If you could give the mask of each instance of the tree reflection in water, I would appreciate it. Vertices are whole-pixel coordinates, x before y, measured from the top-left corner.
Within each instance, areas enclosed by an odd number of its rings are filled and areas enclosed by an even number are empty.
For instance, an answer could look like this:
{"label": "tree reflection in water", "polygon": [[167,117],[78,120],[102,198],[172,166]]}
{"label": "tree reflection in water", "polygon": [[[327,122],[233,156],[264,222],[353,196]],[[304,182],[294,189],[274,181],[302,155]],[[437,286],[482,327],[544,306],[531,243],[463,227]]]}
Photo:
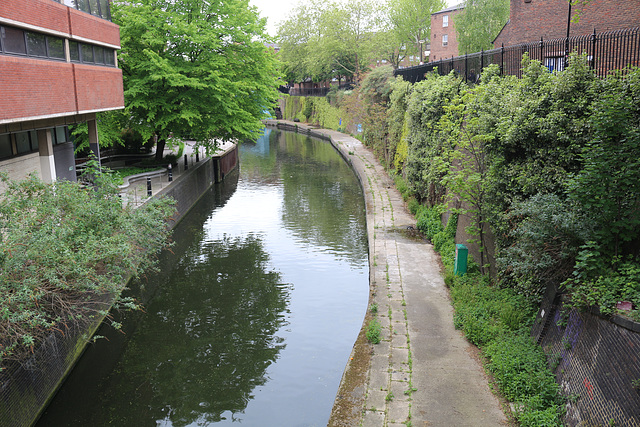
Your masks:
{"label": "tree reflection in water", "polygon": [[152,300],[142,321],[124,354],[124,372],[118,369],[115,375],[128,380],[117,389],[109,388],[118,395],[102,396],[103,409],[109,408],[109,401],[131,401],[127,412],[112,410],[108,415],[95,417],[101,424],[106,420],[117,425],[147,425],[150,419],[175,426],[221,421],[225,412],[237,413],[244,410],[255,387],[266,383],[265,371],[285,346],[275,332],[284,325],[288,302],[289,285],[280,284],[280,273],[268,270],[268,257],[259,238],[252,234],[244,237],[225,238],[192,246],[166,280],[161,292]]}

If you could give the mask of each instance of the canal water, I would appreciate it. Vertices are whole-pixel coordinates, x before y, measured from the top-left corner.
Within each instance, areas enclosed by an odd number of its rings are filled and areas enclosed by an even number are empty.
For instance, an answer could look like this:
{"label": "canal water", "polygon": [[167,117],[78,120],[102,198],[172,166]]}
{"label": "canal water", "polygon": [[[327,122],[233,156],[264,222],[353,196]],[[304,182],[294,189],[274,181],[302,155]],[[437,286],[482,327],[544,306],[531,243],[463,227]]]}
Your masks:
{"label": "canal water", "polygon": [[354,174],[329,143],[293,133],[269,130],[255,143],[245,143],[240,146],[240,170],[210,190],[174,230],[174,246],[160,255],[159,271],[141,278],[129,291],[144,303],[144,313],[123,314],[123,334],[104,328],[98,333],[107,336],[91,345],[40,420],[39,426],[196,426],[240,424],[248,426],[326,426],[341,377],[364,316],[368,297],[368,255],[363,194]]}

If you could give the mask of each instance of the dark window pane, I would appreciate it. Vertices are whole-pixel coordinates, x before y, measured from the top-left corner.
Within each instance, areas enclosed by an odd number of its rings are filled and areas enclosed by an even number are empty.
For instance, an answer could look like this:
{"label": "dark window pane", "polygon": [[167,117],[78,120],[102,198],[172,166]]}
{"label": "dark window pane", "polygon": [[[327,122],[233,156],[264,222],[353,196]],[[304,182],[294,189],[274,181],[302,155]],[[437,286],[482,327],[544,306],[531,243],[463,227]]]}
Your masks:
{"label": "dark window pane", "polygon": [[90,45],[85,44],[81,44],[82,58],[82,62],[87,63],[92,63],[94,62],[93,51],[93,47]]}
{"label": "dark window pane", "polygon": [[0,158],[4,158],[12,156],[12,150],[11,143],[10,134],[3,134],[5,135],[0,135]]}
{"label": "dark window pane", "polygon": [[107,0],[99,0],[100,9],[101,15],[102,18],[110,20],[111,19],[110,14],[109,1]]}
{"label": "dark window pane", "polygon": [[111,49],[105,49],[105,63],[108,65],[115,66],[115,56],[114,58],[115,51]]}
{"label": "dark window pane", "polygon": [[54,128],[55,140],[57,144],[67,142],[66,134],[64,125],[59,127]]}
{"label": "dark window pane", "polygon": [[18,155],[19,154],[27,153],[31,152],[31,146],[28,132],[21,132],[15,134],[17,150]]}
{"label": "dark window pane", "polygon": [[39,56],[46,57],[46,45],[45,36],[42,34],[27,32],[27,51],[30,56]]}
{"label": "dark window pane", "polygon": [[38,149],[38,142],[37,135],[37,131],[33,130],[34,131],[29,131],[31,147],[31,151],[34,151]]}
{"label": "dark window pane", "polygon": [[77,1],[76,9],[89,13],[89,11],[90,13],[88,0],[77,0]]}
{"label": "dark window pane", "polygon": [[26,48],[24,36],[24,31],[22,30],[9,27],[2,27],[1,35],[3,47],[5,52],[11,53],[26,54]]}
{"label": "dark window pane", "polygon": [[76,62],[80,62],[80,45],[78,42],[70,41],[69,44],[70,53],[70,57],[71,61]]}
{"label": "dark window pane", "polygon": [[94,46],[95,59],[95,63],[99,64],[103,64],[105,63],[104,56],[104,50],[102,47]]}
{"label": "dark window pane", "polygon": [[47,36],[48,51],[48,55],[50,58],[65,59],[64,40],[56,37]]}
{"label": "dark window pane", "polygon": [[92,15],[99,16],[98,1],[96,0],[88,0],[90,9],[90,12]]}

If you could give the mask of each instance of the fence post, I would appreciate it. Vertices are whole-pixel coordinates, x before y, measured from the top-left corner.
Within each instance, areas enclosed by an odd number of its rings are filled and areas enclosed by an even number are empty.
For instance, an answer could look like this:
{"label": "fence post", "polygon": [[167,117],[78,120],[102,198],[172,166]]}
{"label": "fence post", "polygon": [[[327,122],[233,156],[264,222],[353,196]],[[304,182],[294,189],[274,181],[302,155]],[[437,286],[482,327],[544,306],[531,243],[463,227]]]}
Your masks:
{"label": "fence post", "polygon": [[484,53],[484,49],[481,50],[480,61],[480,71],[479,71],[481,74],[484,68],[484,57],[483,59]]}
{"label": "fence post", "polygon": [[465,53],[465,81],[468,82],[468,53]]}
{"label": "fence post", "polygon": [[592,36],[591,34],[592,50],[592,55],[590,63],[591,68],[595,70],[596,47],[596,31],[595,27]]}
{"label": "fence post", "polygon": [[502,43],[501,50],[501,58],[500,71],[500,75],[504,75],[504,43]]}
{"label": "fence post", "polygon": [[544,66],[544,45],[543,38],[541,35],[540,42],[540,60],[543,64]]}

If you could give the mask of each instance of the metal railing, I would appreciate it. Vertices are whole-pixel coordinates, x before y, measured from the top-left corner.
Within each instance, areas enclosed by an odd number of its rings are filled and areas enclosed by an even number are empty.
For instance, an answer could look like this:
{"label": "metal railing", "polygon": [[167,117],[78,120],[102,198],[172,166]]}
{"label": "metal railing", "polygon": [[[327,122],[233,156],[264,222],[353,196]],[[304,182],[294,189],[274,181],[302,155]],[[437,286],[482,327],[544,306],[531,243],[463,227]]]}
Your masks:
{"label": "metal railing", "polygon": [[[327,95],[332,88],[331,87],[313,88],[295,88],[284,86],[280,86],[279,91],[285,93],[287,93],[292,96],[318,96],[323,97]],[[348,82],[337,85],[339,90],[351,90],[355,88],[355,84],[352,82]],[[335,83],[333,87],[335,89]]]}
{"label": "metal railing", "polygon": [[324,88],[290,88],[289,95],[294,96],[317,96],[322,97],[327,95],[331,88],[322,87]]}
{"label": "metal railing", "polygon": [[426,73],[436,71],[441,75],[449,74],[453,70],[468,81],[474,83],[478,81],[480,73],[490,64],[498,64],[501,74],[522,77],[521,61],[524,54],[528,53],[530,58],[540,61],[551,71],[561,71],[566,65],[568,54],[574,52],[586,55],[590,65],[600,77],[606,76],[610,71],[623,69],[629,65],[636,66],[640,65],[640,27],[622,30],[598,33],[594,30],[593,34],[564,38],[554,39],[522,44],[494,49],[432,62],[422,65],[394,70],[394,75],[401,76],[407,81],[415,83],[424,79]]}

